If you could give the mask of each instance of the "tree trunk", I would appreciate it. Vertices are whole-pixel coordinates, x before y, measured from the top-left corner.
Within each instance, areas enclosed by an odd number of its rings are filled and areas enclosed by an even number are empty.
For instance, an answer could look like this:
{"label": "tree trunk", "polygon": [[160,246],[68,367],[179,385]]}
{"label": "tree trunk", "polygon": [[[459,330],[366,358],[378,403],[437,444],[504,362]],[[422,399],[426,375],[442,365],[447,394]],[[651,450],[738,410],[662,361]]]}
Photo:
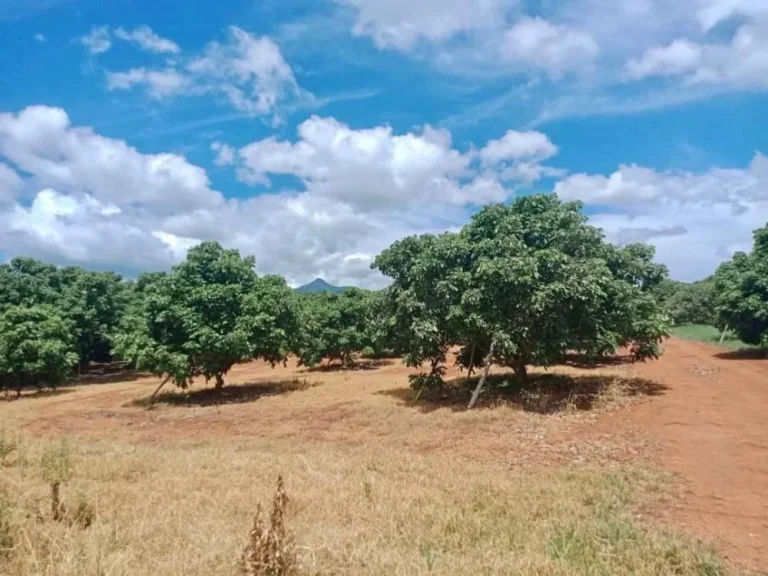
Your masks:
{"label": "tree trunk", "polygon": [[725,337],[729,327],[728,326],[727,324],[726,324],[723,330],[719,343],[721,345],[723,344]]}
{"label": "tree trunk", "polygon": [[525,385],[527,380],[527,370],[525,358],[521,357],[518,357],[515,364],[514,371],[517,383],[521,387]]}
{"label": "tree trunk", "polygon": [[224,385],[224,381],[223,376],[222,374],[217,374],[215,378],[216,381],[215,388],[216,391],[219,392],[221,391]]}
{"label": "tree trunk", "polygon": [[166,377],[156,389],[153,393],[151,397],[151,403],[154,403],[157,396],[160,391],[171,378],[170,374],[168,377]]}
{"label": "tree trunk", "polygon": [[489,372],[490,366],[492,361],[495,344],[495,338],[491,343],[488,354],[485,361],[485,367],[484,372],[473,394],[468,406],[468,409],[472,409],[476,404],[481,393]]}
{"label": "tree trunk", "polygon": [[474,365],[474,359],[476,348],[476,341],[473,341],[472,344],[469,362],[467,378],[468,383],[471,377]]}

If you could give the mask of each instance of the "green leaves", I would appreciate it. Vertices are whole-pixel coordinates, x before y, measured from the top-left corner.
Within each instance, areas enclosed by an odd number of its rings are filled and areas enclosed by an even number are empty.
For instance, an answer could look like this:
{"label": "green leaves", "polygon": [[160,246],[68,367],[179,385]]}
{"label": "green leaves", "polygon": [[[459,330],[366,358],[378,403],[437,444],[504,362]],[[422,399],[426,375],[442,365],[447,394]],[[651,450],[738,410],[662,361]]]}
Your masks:
{"label": "green leaves", "polygon": [[73,326],[59,314],[55,308],[49,305],[27,307],[23,306],[14,306],[7,309],[0,315],[0,387],[15,389],[20,392],[23,387],[32,386],[40,388],[44,386],[54,387],[64,382],[70,377],[73,366],[78,362],[78,357],[74,350],[74,342],[72,336]]}
{"label": "green leaves", "polygon": [[341,293],[328,293],[304,294],[299,297],[300,323],[297,333],[295,348],[301,364],[311,366],[319,363],[324,359],[341,361],[345,365],[349,365],[356,355],[365,351],[377,353],[385,347],[389,331],[386,307],[383,293],[378,294],[354,288],[350,288]]}
{"label": "green leaves", "polygon": [[754,232],[755,246],[750,254],[740,253],[735,254],[732,260],[721,265],[714,276],[714,287],[717,310],[722,322],[734,330],[741,340],[749,344],[768,346],[768,225]]}
{"label": "green leaves", "polygon": [[395,243],[378,257],[373,266],[391,277],[396,322],[406,343],[408,363],[417,366],[426,360],[432,363],[432,374],[437,374],[450,346],[462,346],[458,362],[476,365],[495,340],[494,362],[512,367],[524,376],[526,364],[549,365],[562,360],[567,351],[580,351],[595,355],[606,354],[623,345],[630,345],[640,360],[655,355],[668,327],[664,316],[648,291],[665,277],[665,268],[653,263],[653,249],[639,244],[619,249],[605,242],[599,229],[587,225],[579,203],[563,203],[555,195],[535,195],[517,199],[513,204],[484,207],[461,232],[409,238]]}
{"label": "green leaves", "polygon": [[216,380],[218,385],[234,364],[256,358],[262,358],[274,364],[285,361],[296,329],[296,313],[293,293],[282,278],[270,276],[259,278],[254,271],[254,258],[241,256],[237,250],[224,250],[218,243],[206,242],[190,250],[186,259],[168,275],[140,278],[136,285],[142,296],[132,313],[125,318],[122,331],[115,339],[115,353],[160,376],[170,376],[176,385],[186,389],[197,376]]}

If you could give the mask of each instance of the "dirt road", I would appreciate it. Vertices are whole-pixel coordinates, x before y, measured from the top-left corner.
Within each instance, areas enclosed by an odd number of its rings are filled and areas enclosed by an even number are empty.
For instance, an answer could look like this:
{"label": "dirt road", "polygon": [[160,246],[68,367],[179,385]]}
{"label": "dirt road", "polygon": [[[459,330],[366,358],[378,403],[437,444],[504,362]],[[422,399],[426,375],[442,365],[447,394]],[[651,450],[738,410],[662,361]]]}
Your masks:
{"label": "dirt road", "polygon": [[610,426],[628,426],[644,433],[659,442],[665,467],[681,476],[687,487],[684,497],[667,512],[674,523],[683,525],[691,531],[721,541],[725,553],[735,558],[749,560],[757,569],[768,569],[768,360],[744,359],[738,355],[707,344],[670,339],[661,361],[635,367],[637,374],[670,386],[665,394],[631,408],[626,419],[604,418],[603,423]]}

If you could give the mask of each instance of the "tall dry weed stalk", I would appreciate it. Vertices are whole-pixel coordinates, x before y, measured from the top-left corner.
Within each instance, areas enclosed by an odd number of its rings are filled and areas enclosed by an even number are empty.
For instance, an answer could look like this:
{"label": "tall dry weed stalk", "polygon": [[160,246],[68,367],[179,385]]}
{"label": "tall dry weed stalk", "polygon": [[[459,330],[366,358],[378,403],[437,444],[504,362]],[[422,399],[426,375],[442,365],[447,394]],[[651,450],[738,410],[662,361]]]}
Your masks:
{"label": "tall dry weed stalk", "polygon": [[293,576],[299,573],[293,541],[285,528],[285,513],[288,501],[282,476],[279,476],[270,514],[268,524],[264,522],[262,505],[258,505],[254,517],[253,526],[250,532],[249,541],[244,551],[242,559],[242,575],[247,576]]}

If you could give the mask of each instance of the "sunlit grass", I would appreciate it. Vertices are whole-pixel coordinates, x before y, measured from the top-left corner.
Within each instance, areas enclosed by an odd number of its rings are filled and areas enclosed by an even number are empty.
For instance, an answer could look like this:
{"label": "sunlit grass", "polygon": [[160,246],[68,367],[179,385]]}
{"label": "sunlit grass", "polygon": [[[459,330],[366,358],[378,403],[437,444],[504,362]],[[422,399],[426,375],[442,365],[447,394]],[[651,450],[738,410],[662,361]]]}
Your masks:
{"label": "sunlit grass", "polygon": [[[673,327],[671,331],[672,335],[681,339],[704,342],[719,345],[722,333],[720,330],[713,326],[700,324],[683,324],[678,326]],[[752,347],[743,342],[732,332],[728,330],[721,346],[735,350]]]}
{"label": "sunlit grass", "polygon": [[284,476],[289,500],[286,523],[296,546],[302,574],[387,574],[658,575],[715,575],[727,573],[718,558],[704,545],[637,520],[638,507],[667,494],[668,477],[642,468],[524,470],[393,450],[323,445],[302,446],[295,443],[262,439],[144,445],[102,441],[71,441],[73,475],[61,488],[64,506],[84,498],[95,513],[90,526],[52,520],[42,458],[51,442],[25,439],[7,456],[0,478],[0,546],[0,573],[19,575],[226,575],[235,574],[257,504],[269,502],[279,473]]}

